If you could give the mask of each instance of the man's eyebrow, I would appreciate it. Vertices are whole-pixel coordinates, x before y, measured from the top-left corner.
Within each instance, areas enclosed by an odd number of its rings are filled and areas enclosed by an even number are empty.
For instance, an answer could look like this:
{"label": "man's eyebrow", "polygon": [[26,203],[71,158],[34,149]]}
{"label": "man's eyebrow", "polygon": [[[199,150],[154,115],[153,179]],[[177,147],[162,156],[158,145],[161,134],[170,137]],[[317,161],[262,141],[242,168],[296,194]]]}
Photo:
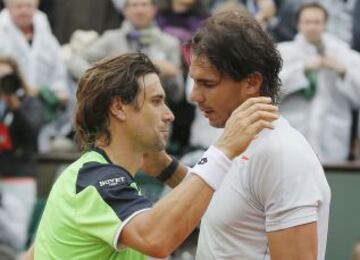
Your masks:
{"label": "man's eyebrow", "polygon": [[196,78],[194,78],[194,75],[189,73],[190,79],[191,77],[194,81],[207,82],[220,82],[221,80],[221,78],[217,78],[211,77],[213,78],[207,78],[206,75],[202,75]]}
{"label": "man's eyebrow", "polygon": [[207,82],[216,82],[218,81],[214,79],[202,78],[198,78],[200,79],[196,79],[196,81]]}
{"label": "man's eyebrow", "polygon": [[204,83],[217,84],[221,82],[221,79],[207,78],[199,78],[197,79],[192,79],[195,81],[200,83]]}
{"label": "man's eyebrow", "polygon": [[165,94],[156,94],[152,96],[151,95],[151,99],[159,99],[160,98],[161,99],[165,99]]}

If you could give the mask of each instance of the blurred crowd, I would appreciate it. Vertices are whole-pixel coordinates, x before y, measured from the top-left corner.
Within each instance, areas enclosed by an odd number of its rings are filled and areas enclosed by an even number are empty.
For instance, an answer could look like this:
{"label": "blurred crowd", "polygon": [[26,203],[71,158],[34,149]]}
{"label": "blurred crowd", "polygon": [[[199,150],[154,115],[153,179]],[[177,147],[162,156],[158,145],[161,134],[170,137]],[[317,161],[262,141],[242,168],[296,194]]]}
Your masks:
{"label": "blurred crowd", "polygon": [[169,152],[181,158],[187,165],[192,165],[201,153],[221,134],[221,130],[210,127],[200,111],[188,101],[193,81],[188,76],[189,52],[186,44],[203,20],[214,13],[235,10],[253,15],[278,44],[278,49],[283,59],[283,68],[281,74],[283,89],[279,106],[282,114],[308,139],[323,163],[335,163],[358,159],[360,154],[358,109],[360,105],[360,48],[360,0],[138,0],[4,0],[0,4],[0,232],[0,249],[9,254],[24,249],[27,242],[27,231],[36,197],[37,153],[75,152],[79,149],[73,140],[72,123],[72,111],[75,104],[76,86],[84,71],[101,59],[128,52],[142,52],[148,55],[160,69],[162,83],[167,95],[167,101],[176,116],[168,148]]}

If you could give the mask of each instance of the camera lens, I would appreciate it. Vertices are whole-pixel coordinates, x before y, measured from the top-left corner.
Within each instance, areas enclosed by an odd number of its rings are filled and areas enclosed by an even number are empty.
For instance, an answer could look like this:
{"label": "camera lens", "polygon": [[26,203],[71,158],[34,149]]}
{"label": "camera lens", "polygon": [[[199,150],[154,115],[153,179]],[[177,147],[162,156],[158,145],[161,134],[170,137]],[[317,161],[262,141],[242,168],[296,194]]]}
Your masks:
{"label": "camera lens", "polygon": [[10,74],[6,75],[1,78],[0,79],[0,91],[5,94],[9,95],[14,94],[18,91],[17,90],[21,88],[21,82],[18,76],[14,74]]}

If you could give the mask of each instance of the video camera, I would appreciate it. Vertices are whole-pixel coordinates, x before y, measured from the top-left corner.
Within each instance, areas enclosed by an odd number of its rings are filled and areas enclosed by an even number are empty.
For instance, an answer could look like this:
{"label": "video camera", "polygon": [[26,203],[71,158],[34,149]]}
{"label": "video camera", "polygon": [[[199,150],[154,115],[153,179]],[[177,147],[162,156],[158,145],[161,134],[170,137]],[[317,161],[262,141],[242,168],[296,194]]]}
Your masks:
{"label": "video camera", "polygon": [[22,84],[20,79],[16,74],[12,73],[4,76],[0,78],[0,94],[9,95],[13,95],[17,93],[19,89],[23,88],[22,87]]}

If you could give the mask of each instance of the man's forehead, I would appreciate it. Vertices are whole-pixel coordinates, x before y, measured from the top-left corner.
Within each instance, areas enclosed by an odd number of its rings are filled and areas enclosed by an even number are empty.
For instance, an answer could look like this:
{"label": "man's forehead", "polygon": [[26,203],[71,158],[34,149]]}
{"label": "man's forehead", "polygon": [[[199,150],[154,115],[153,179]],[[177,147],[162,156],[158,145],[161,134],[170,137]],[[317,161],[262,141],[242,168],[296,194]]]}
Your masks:
{"label": "man's forehead", "polygon": [[191,57],[191,65],[199,66],[204,67],[213,67],[208,58],[204,55],[198,55],[192,54]]}
{"label": "man's forehead", "polygon": [[[299,17],[300,19],[300,20],[305,18],[320,19],[325,19],[325,14],[323,10],[319,8],[315,7],[310,7],[303,10],[302,11]],[[320,17],[319,14],[319,13],[321,13]]]}
{"label": "man's forehead", "polygon": [[146,87],[154,85],[159,84],[161,83],[159,77],[156,73],[150,73],[141,76],[137,79],[140,84],[141,85],[146,86]]}
{"label": "man's forehead", "polygon": [[204,56],[199,56],[193,55],[191,56],[190,71],[190,76],[195,79],[200,77],[201,78],[205,77],[208,78],[212,78],[216,77],[216,78],[220,76],[220,74],[216,68],[212,65],[208,58]]}
{"label": "man's forehead", "polygon": [[164,92],[160,79],[158,75],[154,73],[150,73],[152,74],[147,74],[142,76],[138,78],[138,83],[141,88],[142,89],[146,89],[146,92],[149,92],[149,94],[163,94]]}

